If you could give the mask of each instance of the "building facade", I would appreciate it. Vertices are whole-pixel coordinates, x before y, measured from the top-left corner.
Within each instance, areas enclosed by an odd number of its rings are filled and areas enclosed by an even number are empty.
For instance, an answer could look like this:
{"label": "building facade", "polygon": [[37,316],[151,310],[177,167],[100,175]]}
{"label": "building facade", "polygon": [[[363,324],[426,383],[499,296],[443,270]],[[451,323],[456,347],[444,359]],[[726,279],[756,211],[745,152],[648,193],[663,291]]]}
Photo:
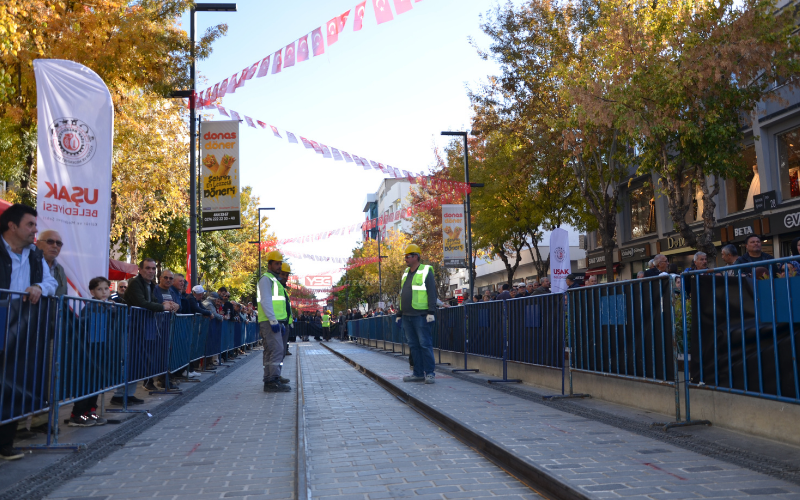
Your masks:
{"label": "building facade", "polygon": [[[777,257],[791,255],[790,242],[800,235],[800,92],[780,86],[773,90],[781,99],[759,104],[745,133],[743,147],[745,160],[752,170],[743,182],[730,179],[720,179],[720,192],[716,198],[714,242],[718,249],[717,266],[722,265],[718,248],[729,243],[738,246],[740,255],[744,253],[744,239],[753,233],[762,237],[762,250]],[[684,239],[674,230],[666,199],[652,188],[659,184],[656,175],[629,179],[623,183],[620,195],[620,209],[617,216],[617,229],[614,253],[615,280],[635,278],[638,271],[646,269],[648,261],[657,253],[664,254],[680,271],[689,267],[695,250],[686,246]],[[596,231],[587,238],[587,259],[581,263],[581,269],[588,274],[598,274],[601,282],[605,280],[605,257]],[[687,220],[699,233],[702,226],[702,198],[699,190],[691,196],[692,206],[687,215]]]}
{"label": "building facade", "polygon": [[[411,184],[407,178],[392,179],[388,178],[382,180],[376,192],[367,194],[363,206],[363,210],[365,214],[365,220],[370,220],[382,216],[390,215],[400,210],[402,206],[407,206],[407,198],[411,188]],[[393,222],[382,226],[383,234],[387,231],[411,231],[411,221],[406,218],[398,219]],[[364,232],[362,236],[364,240],[377,238],[378,227]]]}

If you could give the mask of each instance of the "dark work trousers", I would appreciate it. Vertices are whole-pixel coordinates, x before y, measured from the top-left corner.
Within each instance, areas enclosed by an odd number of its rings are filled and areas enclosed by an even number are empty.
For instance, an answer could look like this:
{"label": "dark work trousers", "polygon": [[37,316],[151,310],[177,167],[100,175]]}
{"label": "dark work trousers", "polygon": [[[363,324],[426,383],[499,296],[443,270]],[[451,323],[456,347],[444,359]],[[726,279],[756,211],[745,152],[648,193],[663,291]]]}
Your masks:
{"label": "dark work trousers", "polygon": [[96,409],[97,405],[98,395],[94,395],[80,400],[74,403],[72,411],[72,416],[88,415],[91,411]]}
{"label": "dark work trousers", "polygon": [[17,428],[18,422],[14,421],[6,424],[0,425],[0,448],[4,448],[8,446],[12,446],[15,436]]}

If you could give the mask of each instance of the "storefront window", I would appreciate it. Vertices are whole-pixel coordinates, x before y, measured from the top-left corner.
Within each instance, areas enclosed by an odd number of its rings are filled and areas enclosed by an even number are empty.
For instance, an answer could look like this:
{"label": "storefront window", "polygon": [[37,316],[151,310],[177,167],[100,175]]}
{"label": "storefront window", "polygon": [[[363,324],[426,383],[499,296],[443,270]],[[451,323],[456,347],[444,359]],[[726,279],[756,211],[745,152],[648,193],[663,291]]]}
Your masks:
{"label": "storefront window", "polygon": [[796,128],[785,133],[777,136],[780,170],[780,179],[782,196],[783,200],[800,197],[800,128]]}
{"label": "storefront window", "polygon": [[655,201],[652,186],[646,185],[637,189],[629,191],[630,211],[630,238],[633,239],[642,237],[656,232],[656,222]]}
{"label": "storefront window", "polygon": [[734,213],[753,208],[753,196],[760,194],[760,178],[758,174],[755,147],[756,146],[752,145],[745,148],[743,152],[744,161],[748,169],[748,173],[744,180],[740,182],[734,179],[729,179],[725,183],[728,213]]}

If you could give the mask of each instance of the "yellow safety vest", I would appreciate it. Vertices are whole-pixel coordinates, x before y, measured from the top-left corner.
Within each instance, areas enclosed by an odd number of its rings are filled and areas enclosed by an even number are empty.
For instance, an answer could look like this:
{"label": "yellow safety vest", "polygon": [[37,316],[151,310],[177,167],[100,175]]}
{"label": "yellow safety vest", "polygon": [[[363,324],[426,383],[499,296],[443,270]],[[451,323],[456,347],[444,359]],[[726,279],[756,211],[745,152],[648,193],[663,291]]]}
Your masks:
{"label": "yellow safety vest", "polygon": [[[432,271],[432,266],[428,265],[420,264],[412,280],[412,308],[416,310],[428,310],[428,297],[425,283],[428,273]],[[402,277],[401,284],[401,296],[403,287],[411,268],[406,268]],[[398,301],[398,309],[402,310],[402,299]]]}
{"label": "yellow safety vest", "polygon": [[[281,321],[287,319],[286,302],[286,296],[284,288],[274,276],[269,273],[265,276],[273,282],[271,301],[276,320]],[[260,287],[257,287],[258,315],[258,322],[266,322],[270,320],[265,314],[262,308],[262,299],[260,295]]]}
{"label": "yellow safety vest", "polygon": [[323,315],[322,316],[322,326],[325,327],[329,327],[330,325],[330,315],[325,314]]}

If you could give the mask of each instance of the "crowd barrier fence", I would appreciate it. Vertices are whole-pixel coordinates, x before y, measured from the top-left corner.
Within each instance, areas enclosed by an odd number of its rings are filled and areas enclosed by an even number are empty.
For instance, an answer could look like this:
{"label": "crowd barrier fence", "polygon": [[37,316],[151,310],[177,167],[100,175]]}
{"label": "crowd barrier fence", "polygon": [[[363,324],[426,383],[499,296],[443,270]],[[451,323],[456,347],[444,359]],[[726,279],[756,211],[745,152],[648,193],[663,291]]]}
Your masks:
{"label": "crowd barrier fence", "polygon": [[689,394],[690,388],[728,392],[796,404],[800,403],[800,385],[798,381],[798,358],[800,351],[800,257],[793,256],[772,260],[728,266],[720,269],[683,272],[681,276],[684,285],[681,289],[682,304],[685,304],[680,326],[683,331],[682,357],[688,361],[684,365],[684,379],[690,382],[685,387],[687,419],[690,415]]}
{"label": "crowd barrier fence", "polygon": [[257,324],[215,320],[198,315],[177,315],[169,313],[156,313],[140,308],[76,297],[41,297],[37,304],[31,304],[27,293],[0,290],[0,425],[15,425],[20,420],[39,414],[48,414],[46,444],[25,447],[29,449],[73,449],[85,446],[81,444],[59,444],[58,439],[59,408],[82,399],[124,387],[123,408],[116,411],[127,411],[128,384],[164,375],[169,388],[169,374],[186,368],[190,363],[212,355],[217,355],[258,342]]}

